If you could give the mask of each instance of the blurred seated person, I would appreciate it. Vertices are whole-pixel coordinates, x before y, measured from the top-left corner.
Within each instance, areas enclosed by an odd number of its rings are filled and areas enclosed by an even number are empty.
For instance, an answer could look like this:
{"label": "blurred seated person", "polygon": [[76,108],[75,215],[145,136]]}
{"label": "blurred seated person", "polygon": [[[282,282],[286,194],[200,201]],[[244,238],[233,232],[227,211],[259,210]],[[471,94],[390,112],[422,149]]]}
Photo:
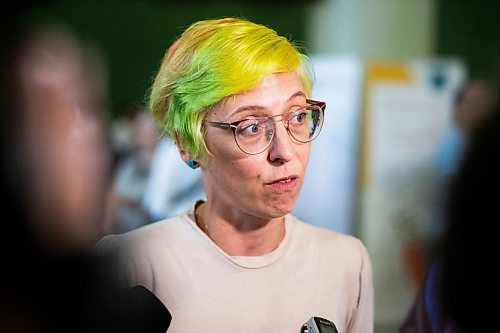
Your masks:
{"label": "blurred seated person", "polygon": [[143,209],[142,204],[143,198],[150,175],[151,164],[154,151],[159,140],[160,134],[148,110],[141,109],[133,115],[132,122],[132,151],[121,160],[119,160],[114,173],[113,186],[109,197],[108,226],[113,232],[122,233],[140,227],[152,221],[147,211]]}
{"label": "blurred seated person", "polygon": [[468,147],[470,138],[477,127],[487,115],[491,109],[495,98],[493,89],[488,82],[481,80],[473,80],[465,82],[456,95],[450,121],[449,126],[437,150],[436,157],[436,170],[438,210],[432,229],[433,236],[438,238],[443,231],[445,222],[443,209],[446,205],[447,196],[449,192],[449,184],[456,172],[459,168],[464,154]]}
{"label": "blurred seated person", "polygon": [[206,199],[201,173],[200,169],[191,169],[179,158],[178,149],[174,141],[166,137],[162,137],[155,149],[153,156],[149,177],[145,186],[142,204],[143,209],[146,211],[152,221],[157,221],[180,214],[190,208],[193,202]]}

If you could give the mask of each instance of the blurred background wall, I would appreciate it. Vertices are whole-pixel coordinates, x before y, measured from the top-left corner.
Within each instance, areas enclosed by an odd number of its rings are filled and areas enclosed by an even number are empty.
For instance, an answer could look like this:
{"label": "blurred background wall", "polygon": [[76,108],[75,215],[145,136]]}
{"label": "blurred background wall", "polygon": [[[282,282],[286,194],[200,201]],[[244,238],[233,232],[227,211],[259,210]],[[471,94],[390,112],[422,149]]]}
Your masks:
{"label": "blurred background wall", "polygon": [[[333,186],[331,192],[341,196],[346,193],[350,196],[341,221],[336,221],[327,227],[357,235],[365,241],[373,259],[376,300],[376,333],[396,332],[411,304],[416,287],[402,261],[404,253],[392,223],[379,223],[388,216],[384,209],[367,210],[366,203],[374,199],[366,197],[365,189],[357,175],[362,175],[367,156],[374,154],[367,131],[367,116],[377,113],[377,95],[366,85],[379,64],[388,64],[384,71],[401,85],[401,78],[419,75],[423,68],[433,67],[434,61],[450,61],[454,83],[437,105],[442,106],[439,129],[445,130],[446,124],[442,121],[451,115],[453,98],[460,82],[478,79],[497,84],[500,72],[500,6],[497,0],[315,0],[261,1],[257,0],[181,1],[155,0],[133,1],[80,1],[60,1],[22,2],[22,19],[28,24],[39,22],[57,22],[68,26],[81,38],[95,46],[108,63],[109,101],[108,114],[116,120],[144,105],[149,86],[167,48],[186,27],[200,19],[237,16],[270,26],[280,33],[299,43],[321,69],[318,78],[323,79],[331,75],[337,84],[342,75],[329,74],[325,59],[336,64],[329,67],[341,70],[351,67],[349,109],[353,112],[349,119],[352,131],[346,134],[351,143],[342,152],[350,157],[349,164],[344,165],[352,171],[348,174],[351,187],[349,192],[342,192]],[[316,92],[329,98],[328,116],[335,114],[337,97],[328,93],[328,81],[322,81],[322,88]],[[339,159],[331,158],[332,168],[339,164]],[[326,193],[321,201],[334,199]],[[327,141],[328,131],[320,137]],[[437,147],[437,140],[427,147]],[[406,165],[407,171],[411,173],[412,165]],[[432,161],[425,160],[429,168]],[[418,201],[421,195],[413,198]]]}
{"label": "blurred background wall", "polygon": [[471,76],[481,76],[493,79],[498,78],[500,53],[498,43],[499,19],[498,1],[492,0],[473,1],[433,0],[410,1],[386,0],[313,0],[267,1],[251,0],[213,1],[133,0],[115,1],[36,1],[27,14],[27,20],[54,19],[70,24],[83,37],[92,40],[99,45],[110,64],[112,114],[120,114],[131,101],[142,102],[149,83],[166,48],[182,30],[195,20],[232,15],[242,16],[271,26],[279,32],[301,42],[310,53],[355,53],[367,58],[394,58],[424,56],[459,56],[465,61]]}
{"label": "blurred background wall", "polygon": [[300,41],[306,41],[305,28],[311,3],[296,0],[271,2],[238,0],[228,1],[172,1],[151,0],[135,1],[131,0],[117,1],[66,1],[45,1],[31,7],[26,14],[26,20],[55,20],[70,25],[82,38],[92,41],[100,47],[109,63],[110,76],[111,112],[116,116],[126,111],[130,103],[143,103],[148,88],[167,48],[184,29],[196,20],[229,16],[239,16],[272,26],[279,32]]}

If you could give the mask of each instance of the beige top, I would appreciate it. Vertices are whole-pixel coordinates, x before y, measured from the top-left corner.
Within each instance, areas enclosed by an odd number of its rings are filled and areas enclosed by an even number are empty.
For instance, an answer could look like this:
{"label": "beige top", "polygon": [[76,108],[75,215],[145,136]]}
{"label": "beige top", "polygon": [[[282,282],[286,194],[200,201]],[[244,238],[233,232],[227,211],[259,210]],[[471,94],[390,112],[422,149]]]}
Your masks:
{"label": "beige top", "polygon": [[124,267],[127,271],[126,275],[128,286],[143,285],[149,289],[167,306],[173,317],[168,333],[210,332],[247,333],[268,332],[299,333],[303,324],[313,315],[334,321],[339,333],[355,332],[360,333],[373,333],[373,292],[371,263],[365,247],[357,238],[307,224],[290,215],[285,216],[286,235],[278,248],[266,255],[254,257],[230,256],[220,249],[196,224],[192,212],[151,224],[124,234],[107,236],[100,242],[127,250]]}

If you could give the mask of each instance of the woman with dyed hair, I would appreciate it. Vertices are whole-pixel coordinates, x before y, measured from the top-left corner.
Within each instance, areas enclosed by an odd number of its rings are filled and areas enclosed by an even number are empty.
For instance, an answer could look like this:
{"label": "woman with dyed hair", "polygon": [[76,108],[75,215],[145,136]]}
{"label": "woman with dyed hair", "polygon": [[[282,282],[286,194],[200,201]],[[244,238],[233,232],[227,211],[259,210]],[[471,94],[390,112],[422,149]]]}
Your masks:
{"label": "woman with dyed hair", "polygon": [[145,285],[168,307],[173,319],[168,332],[259,332],[265,330],[280,332],[300,332],[302,325],[313,316],[325,318],[333,322],[340,332],[373,332],[373,291],[370,260],[364,245],[357,238],[307,224],[288,214],[293,210],[303,183],[312,141],[321,131],[326,103],[311,100],[312,73],[307,57],[299,52],[297,47],[270,28],[241,19],[227,18],[197,22],[190,26],[170,48],[164,58],[150,92],[150,109],[156,121],[167,135],[176,141],[181,157],[190,168],[201,168],[207,200],[193,203],[193,208],[184,214],[120,235],[108,235],[102,243],[126,244],[125,264],[129,286]]}

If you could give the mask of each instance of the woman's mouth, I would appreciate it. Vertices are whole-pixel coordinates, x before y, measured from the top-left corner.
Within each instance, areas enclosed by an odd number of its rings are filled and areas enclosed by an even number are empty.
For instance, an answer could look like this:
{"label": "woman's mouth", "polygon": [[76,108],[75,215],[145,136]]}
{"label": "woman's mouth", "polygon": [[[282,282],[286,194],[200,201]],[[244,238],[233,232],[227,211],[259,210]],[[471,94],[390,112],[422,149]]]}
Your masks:
{"label": "woman's mouth", "polygon": [[291,176],[287,177],[278,179],[266,184],[266,185],[270,186],[274,189],[280,191],[290,191],[294,189],[296,187],[297,183],[297,177],[295,176]]}

